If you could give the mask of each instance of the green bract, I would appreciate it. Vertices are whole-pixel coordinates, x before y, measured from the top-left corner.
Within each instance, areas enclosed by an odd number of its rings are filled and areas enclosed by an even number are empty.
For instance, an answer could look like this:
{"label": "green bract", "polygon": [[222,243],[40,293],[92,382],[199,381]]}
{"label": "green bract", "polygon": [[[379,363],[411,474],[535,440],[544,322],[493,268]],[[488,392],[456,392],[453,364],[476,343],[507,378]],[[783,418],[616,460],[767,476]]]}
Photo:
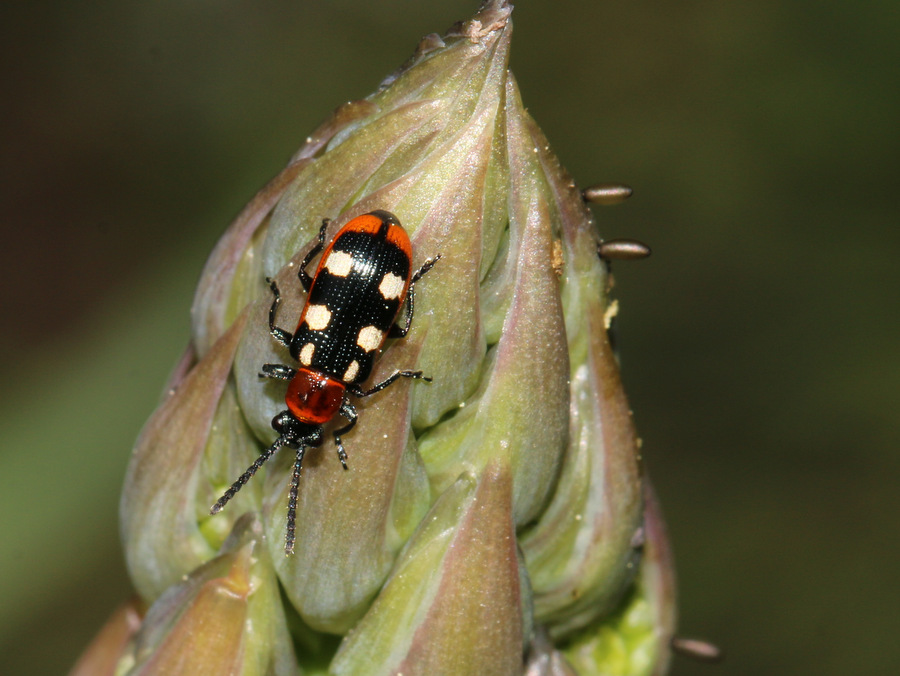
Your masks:
{"label": "green bract", "polygon": [[[366,100],[347,104],[309,138],[287,168],[254,198],[217,245],[203,273],[192,310],[193,341],[165,399],[138,439],[122,498],[122,532],[129,572],[148,611],[118,659],[116,674],[528,674],[650,674],[664,671],[674,618],[671,569],[659,516],[645,496],[635,432],[607,333],[611,316],[606,265],[597,258],[598,235],[590,213],[524,106],[508,65],[512,8],[496,0],[442,37],[426,36],[412,59]],[[344,437],[351,471],[343,472],[330,441],[307,453],[300,487],[295,555],[284,556],[283,537],[292,452],[278,453],[218,516],[209,517],[210,505],[276,436],[269,423],[284,407],[285,383],[258,378],[262,363],[291,361],[268,333],[269,277],[284,291],[279,322],[290,328],[305,302],[296,271],[326,216],[340,224],[377,208],[395,213],[412,237],[415,267],[440,252],[442,260],[418,285],[413,329],[405,339],[391,342],[375,366],[374,383],[396,369],[422,369],[434,382],[404,380],[358,403],[360,424]]]}

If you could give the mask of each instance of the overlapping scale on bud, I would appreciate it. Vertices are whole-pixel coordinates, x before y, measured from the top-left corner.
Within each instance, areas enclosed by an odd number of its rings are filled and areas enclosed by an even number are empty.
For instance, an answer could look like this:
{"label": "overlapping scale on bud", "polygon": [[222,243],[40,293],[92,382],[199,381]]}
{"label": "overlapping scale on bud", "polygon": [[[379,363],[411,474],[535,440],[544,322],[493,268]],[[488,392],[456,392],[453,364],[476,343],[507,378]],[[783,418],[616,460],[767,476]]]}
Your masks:
{"label": "overlapping scale on bud", "polygon": [[521,542],[534,588],[536,614],[554,636],[563,636],[612,611],[630,585],[640,554],[633,541],[643,521],[638,441],[607,332],[611,315],[606,286],[606,269],[596,255],[592,220],[575,186],[549,150],[549,145],[533,121],[528,120],[527,127],[553,194],[553,212],[560,222],[562,270],[561,288],[570,363],[569,435],[556,492],[540,519],[523,533]]}
{"label": "overlapping scale on bud", "polygon": [[[423,40],[413,58],[366,100],[344,105],[310,137],[285,170],[254,198],[219,242],[203,273],[192,310],[193,343],[166,397],[139,438],[122,498],[122,532],[129,572],[149,610],[131,651],[135,671],[185,658],[194,640],[206,651],[225,634],[210,635],[215,613],[234,623],[222,627],[244,652],[219,646],[215,673],[250,673],[266,662],[289,670],[295,651],[298,666],[335,674],[590,674],[589,663],[606,664],[597,636],[619,632],[636,602],[652,595],[639,535],[646,531],[637,440],[607,333],[610,316],[607,270],[597,256],[598,237],[590,212],[525,109],[508,66],[512,7],[500,0],[491,0],[470,21]],[[330,441],[306,454],[298,496],[295,553],[284,555],[285,513],[293,455],[279,451],[218,515],[209,517],[209,507],[276,436],[270,422],[284,407],[285,383],[259,378],[262,364],[293,362],[268,333],[269,277],[283,290],[278,323],[292,329],[306,300],[296,272],[326,217],[329,237],[352,218],[377,209],[394,213],[412,238],[414,269],[438,253],[442,258],[418,285],[412,332],[389,345],[375,365],[372,384],[398,369],[422,370],[433,383],[403,379],[372,397],[355,400],[360,422],[344,438],[350,471],[343,471]],[[626,651],[654,642],[660,623],[636,621]],[[282,584],[293,641],[286,634],[276,579]],[[256,634],[261,612],[270,613],[268,639]],[[662,664],[658,649],[649,662]]]}
{"label": "overlapping scale on bud", "polygon": [[263,541],[261,523],[250,512],[240,519],[219,553],[169,589],[149,608],[140,628],[119,663],[116,674],[122,676],[146,676],[162,674],[196,674],[289,675],[298,673],[276,581]]}
{"label": "overlapping scale on bud", "polygon": [[564,653],[580,676],[606,676],[610,674],[627,674],[631,676],[662,676],[668,669],[676,621],[674,568],[660,509],[651,485],[645,484],[644,496],[645,510],[645,523],[634,543],[643,550],[639,574],[626,600],[613,615],[596,622],[577,633],[565,646]]}
{"label": "overlapping scale on bud", "polygon": [[70,672],[68,676],[115,676],[120,658],[139,629],[142,621],[142,605],[138,599],[132,599],[116,610],[86,649]]}
{"label": "overlapping scale on bud", "polygon": [[525,642],[530,631],[530,599],[517,555],[514,523],[511,517],[512,477],[508,466],[500,461],[492,461],[478,478],[465,473],[440,496],[399,557],[388,580],[368,612],[342,644],[330,667],[333,674],[511,674],[520,671]]}
{"label": "overlapping scale on bud", "polygon": [[188,356],[178,368],[162,403],[147,422],[138,439],[127,474],[120,507],[121,533],[130,576],[142,598],[150,603],[184,575],[211,558],[227,534],[236,517],[259,501],[260,487],[252,487],[239,498],[242,506],[223,520],[209,520],[209,505],[216,500],[216,484],[242,471],[258,454],[258,446],[245,424],[238,408],[231,371],[235,353],[248,317],[244,312],[201,360],[184,374],[191,361]]}

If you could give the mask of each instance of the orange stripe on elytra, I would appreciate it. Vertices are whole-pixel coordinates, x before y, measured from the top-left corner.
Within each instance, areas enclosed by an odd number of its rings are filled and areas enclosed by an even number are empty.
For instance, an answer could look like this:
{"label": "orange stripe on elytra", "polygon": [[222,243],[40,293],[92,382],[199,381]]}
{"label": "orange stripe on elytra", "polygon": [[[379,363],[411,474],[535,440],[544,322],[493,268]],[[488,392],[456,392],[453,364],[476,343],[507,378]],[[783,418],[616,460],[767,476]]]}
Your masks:
{"label": "orange stripe on elytra", "polygon": [[[315,285],[315,281],[325,264],[332,251],[334,244],[342,234],[349,231],[366,233],[374,236],[378,234],[385,222],[380,216],[373,213],[367,213],[351,220],[338,231],[324,249],[313,277],[313,285],[309,289],[310,295]],[[386,236],[386,240],[394,245],[404,253],[412,261],[412,254],[410,238],[400,224],[388,223]],[[304,306],[296,328],[298,332],[305,322],[308,308],[308,295]],[[401,297],[405,298],[410,279],[407,278]]]}
{"label": "orange stripe on elytra", "polygon": [[[343,226],[335,235],[324,251],[318,269],[321,269],[323,263],[331,253],[334,243],[344,232],[356,232],[365,233],[375,236],[382,228],[384,221],[378,216],[370,213],[356,217]],[[409,237],[405,230],[399,225],[390,223],[386,235],[386,240],[393,244],[411,259],[412,255],[411,244]]]}
{"label": "orange stripe on elytra", "polygon": [[404,253],[407,258],[409,258],[411,263],[412,254],[411,243],[408,235],[404,229],[398,225],[390,224],[386,239],[393,244]]}

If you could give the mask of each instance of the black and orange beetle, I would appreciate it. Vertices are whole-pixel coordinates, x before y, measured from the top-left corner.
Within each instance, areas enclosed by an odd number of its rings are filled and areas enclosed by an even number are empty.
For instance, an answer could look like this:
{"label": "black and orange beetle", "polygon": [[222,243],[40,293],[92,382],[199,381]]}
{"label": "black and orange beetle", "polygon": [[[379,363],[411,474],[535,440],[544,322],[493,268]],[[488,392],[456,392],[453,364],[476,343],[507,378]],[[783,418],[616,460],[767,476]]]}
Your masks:
{"label": "black and orange beetle", "polygon": [[[410,238],[393,214],[379,210],[351,219],[334,237],[326,248],[325,241],[328,219],[324,220],[316,244],[302,261],[298,274],[301,284],[308,294],[296,331],[292,334],[276,326],[275,319],[281,296],[276,283],[268,279],[274,297],[268,317],[270,335],[289,350],[299,368],[278,364],[263,364],[260,377],[289,381],[286,397],[287,410],[276,415],[271,424],[279,436],[231,486],[211,509],[211,514],[217,514],[267,460],[281,447],[286,446],[297,450],[293,469],[288,507],[285,552],[290,555],[294,548],[296,508],[301,466],[306,448],[320,446],[324,440],[323,426],[338,414],[346,418],[348,424],[332,432],[340,461],[347,470],[347,455],[340,438],[356,424],[358,413],[347,396],[366,397],[382,390],[401,377],[431,380],[419,371],[398,370],[370,389],[362,390],[361,385],[368,377],[386,339],[406,336],[413,318],[415,284],[435,263],[441,255],[429,259],[413,274]],[[324,252],[313,278],[308,274],[307,267],[324,247]],[[396,321],[405,300],[406,306],[405,322],[402,327]]]}

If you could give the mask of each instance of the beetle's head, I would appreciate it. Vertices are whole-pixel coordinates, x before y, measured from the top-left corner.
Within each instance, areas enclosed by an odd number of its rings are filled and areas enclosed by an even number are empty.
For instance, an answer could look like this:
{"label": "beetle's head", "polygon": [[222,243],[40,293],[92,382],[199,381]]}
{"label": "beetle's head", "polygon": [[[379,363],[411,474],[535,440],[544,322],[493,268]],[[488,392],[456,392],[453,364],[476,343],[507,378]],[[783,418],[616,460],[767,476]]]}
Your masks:
{"label": "beetle's head", "polygon": [[322,426],[301,422],[286,409],[273,418],[271,425],[276,432],[283,438],[285,445],[294,448],[302,446],[319,446],[323,439]]}

